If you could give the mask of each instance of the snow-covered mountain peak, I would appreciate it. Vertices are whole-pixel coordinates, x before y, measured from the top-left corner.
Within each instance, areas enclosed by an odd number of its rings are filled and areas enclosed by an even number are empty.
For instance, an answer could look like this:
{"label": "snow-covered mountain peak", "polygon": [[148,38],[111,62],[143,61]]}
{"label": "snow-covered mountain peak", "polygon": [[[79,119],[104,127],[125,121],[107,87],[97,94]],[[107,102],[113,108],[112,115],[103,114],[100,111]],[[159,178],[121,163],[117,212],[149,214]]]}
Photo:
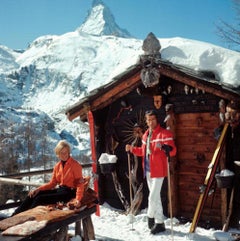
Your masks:
{"label": "snow-covered mountain peak", "polygon": [[[45,35],[34,40],[24,52],[16,51],[0,45],[0,85],[1,107],[6,114],[1,116],[0,121],[8,124],[10,119],[20,127],[25,123],[26,116],[30,116],[27,110],[31,110],[31,114],[37,114],[39,123],[44,123],[47,116],[51,127],[47,136],[51,135],[51,141],[64,138],[68,140],[81,151],[88,154],[89,146],[89,139],[87,126],[77,120],[69,122],[65,115],[65,110],[95,89],[110,82],[117,76],[139,61],[139,57],[143,54],[142,39],[130,38],[128,32],[118,27],[109,9],[99,0],[94,0],[92,7],[85,22],[75,31],[65,33],[61,35]],[[168,39],[159,39],[161,46],[161,58],[174,64],[201,71],[211,71],[219,78],[219,82],[240,88],[239,78],[240,74],[240,53],[229,50],[207,43],[177,37]]]}
{"label": "snow-covered mountain peak", "polygon": [[111,35],[119,37],[127,38],[132,37],[130,33],[126,30],[119,27],[116,23],[114,17],[111,12],[109,8],[100,0],[94,0],[92,5],[92,9],[89,12],[84,22],[76,31],[80,32],[84,32],[89,34],[98,36],[105,35]]}

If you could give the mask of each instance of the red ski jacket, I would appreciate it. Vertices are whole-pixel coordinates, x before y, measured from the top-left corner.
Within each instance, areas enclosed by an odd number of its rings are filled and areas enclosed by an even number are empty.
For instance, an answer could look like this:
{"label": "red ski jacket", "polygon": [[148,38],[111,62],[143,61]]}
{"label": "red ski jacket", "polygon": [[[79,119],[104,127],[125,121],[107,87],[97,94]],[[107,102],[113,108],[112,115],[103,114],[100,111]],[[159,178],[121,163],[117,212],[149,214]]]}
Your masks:
{"label": "red ski jacket", "polygon": [[[164,150],[160,149],[163,144],[169,145],[173,148],[170,152],[171,157],[176,155],[176,147],[173,139],[173,135],[172,132],[163,128],[158,124],[156,128],[153,130],[150,142],[150,146],[151,154],[149,157],[150,167],[150,175],[152,178],[157,177],[166,177],[168,172],[168,162],[167,157]],[[142,138],[142,146],[140,147],[132,147],[131,152],[137,156],[141,156],[143,157],[142,166],[143,164],[144,176],[145,174],[145,163],[146,147],[149,130],[147,130],[144,134]]]}
{"label": "red ski jacket", "polygon": [[81,200],[83,195],[84,189],[84,180],[82,174],[82,167],[80,163],[75,160],[71,157],[65,162],[64,169],[60,160],[54,167],[52,177],[50,181],[44,185],[43,185],[38,189],[43,190],[47,190],[55,188],[58,185],[62,186],[66,186],[70,188],[76,188],[76,198],[77,200]]}

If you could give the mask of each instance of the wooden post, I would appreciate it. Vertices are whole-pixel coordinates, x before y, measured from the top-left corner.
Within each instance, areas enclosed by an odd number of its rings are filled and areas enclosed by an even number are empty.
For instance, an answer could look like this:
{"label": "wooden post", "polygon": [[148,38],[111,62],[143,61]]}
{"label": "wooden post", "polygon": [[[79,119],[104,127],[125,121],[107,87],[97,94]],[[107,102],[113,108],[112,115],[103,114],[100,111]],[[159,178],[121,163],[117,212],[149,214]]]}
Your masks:
{"label": "wooden post", "polygon": [[84,241],[95,240],[95,236],[94,227],[92,221],[91,216],[89,216],[87,217],[83,219],[82,218],[83,232],[83,239]]}
{"label": "wooden post", "polygon": [[55,234],[53,240],[56,241],[68,241],[68,226],[64,226],[60,228]]}
{"label": "wooden post", "polygon": [[75,224],[75,235],[77,235],[81,236],[81,221],[77,221]]}
{"label": "wooden post", "polygon": [[222,231],[227,232],[228,230],[231,217],[233,209],[233,205],[234,191],[234,187],[232,187],[231,195],[229,205],[228,215],[222,229]]}
{"label": "wooden post", "polygon": [[[224,188],[222,188],[221,191],[221,209],[222,225],[226,224],[225,223],[227,218],[228,206],[228,190]],[[226,162],[225,164],[226,156],[226,144],[223,148],[223,152],[220,158],[220,168],[221,170],[226,169]]]}
{"label": "wooden post", "polygon": [[[178,212],[178,190],[177,186],[178,182],[178,178],[176,170],[177,170],[178,166],[176,157],[171,157],[171,160],[169,164],[171,179],[171,184],[170,182],[172,192],[171,193],[171,198],[168,194],[169,204],[170,202],[170,197],[171,199],[172,206],[171,211],[173,216],[177,216]],[[174,111],[173,106],[172,104],[166,104],[165,108],[166,112],[166,117],[164,121],[166,125],[166,129],[170,130],[171,131],[173,135],[174,141],[176,140],[176,130],[177,122],[176,120]],[[170,214],[170,210],[169,208],[169,212]]]}
{"label": "wooden post", "polygon": [[[84,241],[93,240],[95,240],[95,236],[94,227],[91,218],[91,216],[85,218],[80,221],[77,221],[75,224],[75,235],[78,235],[82,237]],[[81,222],[82,224],[83,230],[81,230]]]}
{"label": "wooden post", "polygon": [[[171,179],[171,184],[170,182],[172,192],[171,193],[172,210],[172,214],[173,216],[177,216],[178,212],[178,195],[179,195],[177,186],[178,180],[177,172],[176,171],[178,167],[177,166],[177,161],[176,157],[171,157],[171,160],[169,164]],[[170,195],[169,198],[170,199]],[[168,201],[170,202],[170,200]],[[169,211],[170,213],[170,210]]]}

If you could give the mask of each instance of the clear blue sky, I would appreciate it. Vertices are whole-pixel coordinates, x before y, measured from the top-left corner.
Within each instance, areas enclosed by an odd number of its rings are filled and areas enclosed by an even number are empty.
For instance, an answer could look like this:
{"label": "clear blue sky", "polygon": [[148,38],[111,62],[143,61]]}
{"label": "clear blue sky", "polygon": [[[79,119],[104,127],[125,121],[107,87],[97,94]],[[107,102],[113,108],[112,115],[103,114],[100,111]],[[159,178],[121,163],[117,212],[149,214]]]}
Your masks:
{"label": "clear blue sky", "polygon": [[[135,38],[144,39],[149,32],[153,32],[157,37],[162,38],[180,37],[193,39],[212,43],[224,47],[228,47],[216,34],[217,29],[215,25],[219,23],[219,18],[231,24],[235,23],[236,18],[236,14],[232,0],[102,0],[110,9],[115,18],[116,23],[122,28],[127,29]],[[35,39],[40,36],[49,34],[58,35],[73,31],[82,24],[92,4],[92,0],[0,0],[0,44],[15,49],[24,49]]]}

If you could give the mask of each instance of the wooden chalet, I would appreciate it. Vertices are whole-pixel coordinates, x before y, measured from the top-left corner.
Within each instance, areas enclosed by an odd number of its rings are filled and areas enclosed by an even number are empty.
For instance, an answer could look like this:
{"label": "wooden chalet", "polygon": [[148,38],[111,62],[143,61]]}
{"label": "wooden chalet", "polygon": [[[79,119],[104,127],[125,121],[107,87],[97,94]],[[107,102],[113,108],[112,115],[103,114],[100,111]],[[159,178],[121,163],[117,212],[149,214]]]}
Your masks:
{"label": "wooden chalet", "polygon": [[[175,217],[181,218],[191,221],[194,215],[202,186],[208,170],[209,164],[214,156],[223,125],[226,121],[230,122],[224,144],[219,157],[218,173],[223,169],[231,169],[235,174],[235,183],[239,184],[238,169],[234,162],[240,160],[240,139],[239,114],[240,91],[220,84],[212,72],[197,71],[172,63],[161,58],[159,42],[151,32],[143,42],[144,54],[139,58],[139,62],[129,68],[124,72],[116,77],[109,83],[94,90],[86,97],[66,110],[66,115],[70,121],[78,117],[86,123],[88,110],[93,113],[95,124],[97,158],[103,153],[115,154],[118,158],[113,176],[109,173],[102,173],[99,163],[97,170],[99,177],[99,198],[100,204],[106,202],[117,208],[125,208],[124,203],[116,190],[120,189],[122,197],[126,198],[128,203],[131,202],[130,197],[131,191],[129,187],[129,158],[125,150],[125,144],[141,145],[141,135],[146,129],[144,114],[146,110],[153,109],[157,111],[161,125],[173,131],[177,148],[177,154],[170,163],[172,210]],[[215,178],[202,212],[200,221],[207,226],[218,225],[223,225],[229,212],[231,188],[218,188]],[[133,181],[138,190],[141,185],[142,196],[138,197],[141,201],[140,208],[146,208],[148,191],[141,169],[141,161],[131,155],[130,166],[131,170],[137,173]],[[234,210],[240,210],[239,190],[235,189],[235,196],[232,203]],[[240,214],[235,211],[232,216],[230,225],[235,226],[240,218]],[[116,179],[119,186],[116,189]],[[132,191],[137,195],[136,189]]]}

